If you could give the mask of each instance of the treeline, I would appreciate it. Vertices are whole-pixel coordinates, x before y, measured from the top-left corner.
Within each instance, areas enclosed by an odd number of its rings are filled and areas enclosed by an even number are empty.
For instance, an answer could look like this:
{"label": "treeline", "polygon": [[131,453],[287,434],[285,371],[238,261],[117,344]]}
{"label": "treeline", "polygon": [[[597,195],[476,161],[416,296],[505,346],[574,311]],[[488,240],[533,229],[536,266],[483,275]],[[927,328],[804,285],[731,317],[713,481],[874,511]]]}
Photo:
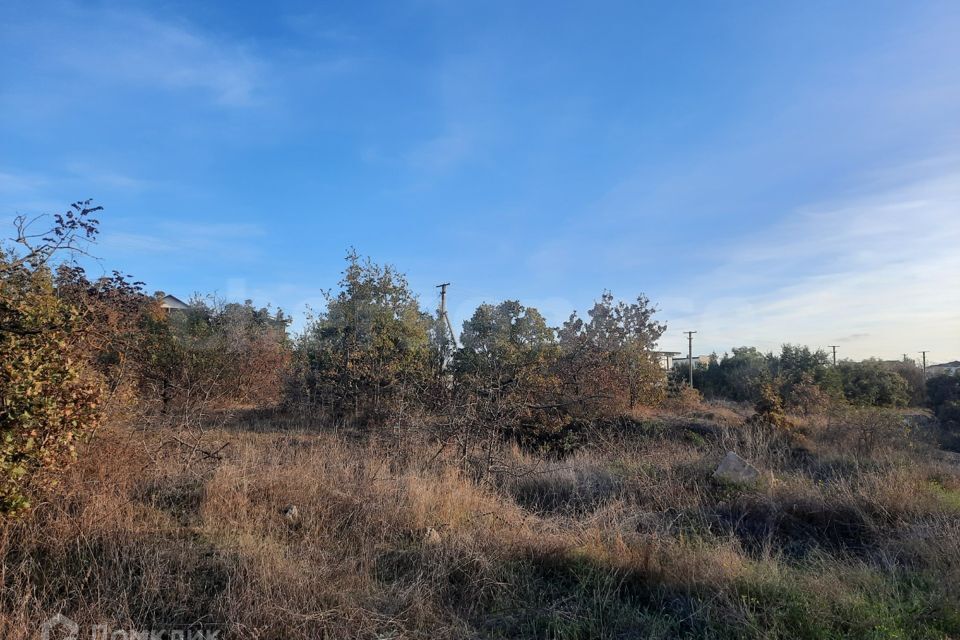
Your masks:
{"label": "treeline", "polygon": [[480,305],[465,323],[457,341],[440,316],[422,309],[403,275],[391,267],[378,265],[351,252],[338,291],[329,295],[325,309],[313,317],[292,345],[293,364],[284,395],[287,404],[311,411],[334,422],[355,425],[383,425],[417,421],[445,422],[460,433],[494,432],[532,433],[553,428],[571,419],[625,411],[644,403],[654,403],[665,394],[665,380],[653,348],[666,327],[654,319],[655,309],[646,297],[620,302],[606,291],[584,318],[575,313],[559,328],[550,327],[539,311],[514,300]]}
{"label": "treeline", "polygon": [[[890,362],[873,359],[860,362],[842,361],[833,366],[829,355],[824,350],[812,350],[808,347],[785,344],[780,354],[762,353],[754,347],[738,347],[722,357],[713,354],[706,366],[694,366],[693,385],[708,398],[721,398],[739,402],[757,402],[763,386],[773,387],[788,407],[801,411],[824,403],[827,399],[842,400],[858,406],[892,407],[921,406],[927,403],[927,393],[922,371],[911,361]],[[678,383],[688,379],[689,367],[688,363],[679,363],[672,372],[672,378]]]}

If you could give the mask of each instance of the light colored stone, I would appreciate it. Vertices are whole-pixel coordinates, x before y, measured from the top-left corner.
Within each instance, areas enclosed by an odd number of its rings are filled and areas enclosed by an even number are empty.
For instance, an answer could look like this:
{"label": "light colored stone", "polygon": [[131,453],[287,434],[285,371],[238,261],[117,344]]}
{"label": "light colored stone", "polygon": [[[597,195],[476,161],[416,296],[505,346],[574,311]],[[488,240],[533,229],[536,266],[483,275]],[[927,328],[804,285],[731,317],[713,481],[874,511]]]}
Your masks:
{"label": "light colored stone", "polygon": [[286,506],[283,511],[283,515],[288,521],[292,522],[296,521],[299,517],[299,511],[297,506],[292,504]]}
{"label": "light colored stone", "polygon": [[760,471],[733,451],[729,451],[712,474],[715,479],[727,482],[740,484],[756,482],[760,476]]}
{"label": "light colored stone", "polygon": [[429,546],[435,546],[440,544],[442,540],[440,533],[436,529],[432,527],[428,527],[425,532],[423,539],[425,544]]}

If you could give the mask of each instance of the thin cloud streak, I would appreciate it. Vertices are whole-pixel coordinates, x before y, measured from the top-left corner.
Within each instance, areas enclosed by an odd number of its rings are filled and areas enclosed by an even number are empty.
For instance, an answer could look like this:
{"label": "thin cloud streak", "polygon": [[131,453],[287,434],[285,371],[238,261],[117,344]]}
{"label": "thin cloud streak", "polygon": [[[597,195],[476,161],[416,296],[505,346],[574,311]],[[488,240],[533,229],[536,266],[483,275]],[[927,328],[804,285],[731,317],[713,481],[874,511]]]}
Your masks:
{"label": "thin cloud streak", "polygon": [[[92,81],[121,87],[138,86],[154,89],[205,92],[218,104],[225,107],[247,107],[256,103],[257,92],[267,74],[267,65],[251,50],[240,43],[220,40],[183,24],[166,21],[135,10],[102,9],[70,4],[67,13],[69,20],[39,22],[31,20],[14,21],[0,31],[6,37],[22,42],[38,52],[37,63],[48,72],[67,72],[73,78],[88,84]],[[80,38],[72,26],[78,23],[88,25]]]}
{"label": "thin cloud streak", "polygon": [[244,223],[202,223],[162,222],[146,232],[127,232],[109,231],[104,235],[99,244],[108,250],[126,253],[170,254],[188,262],[213,260],[234,262],[251,260],[260,256],[263,252],[253,241],[264,235],[264,229],[259,225]]}
{"label": "thin cloud streak", "polygon": [[0,195],[4,195],[17,193],[32,192],[48,184],[48,180],[42,176],[13,172],[0,171]]}
{"label": "thin cloud streak", "polygon": [[744,343],[774,349],[784,342],[800,342],[818,346],[846,338],[848,356],[859,358],[874,355],[892,357],[926,348],[952,354],[960,351],[960,254],[960,168],[849,202],[817,207],[797,214],[771,230],[723,248],[724,262],[697,284],[691,303],[684,305],[672,300],[668,312],[674,312],[671,327],[700,329],[702,344],[721,351]]}

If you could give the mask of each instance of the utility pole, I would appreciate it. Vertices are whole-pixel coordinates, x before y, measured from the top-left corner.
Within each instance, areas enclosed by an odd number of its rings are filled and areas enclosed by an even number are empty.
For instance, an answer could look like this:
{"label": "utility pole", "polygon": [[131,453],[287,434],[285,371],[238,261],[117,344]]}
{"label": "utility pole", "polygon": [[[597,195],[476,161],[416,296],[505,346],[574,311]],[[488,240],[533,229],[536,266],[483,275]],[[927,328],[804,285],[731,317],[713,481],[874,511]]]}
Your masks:
{"label": "utility pole", "polygon": [[927,379],[926,370],[926,355],[929,351],[921,351],[922,357],[922,365],[923,379],[925,380]]}
{"label": "utility pole", "polygon": [[693,334],[697,333],[697,331],[686,331],[688,339],[688,355],[689,377],[689,384],[692,389],[693,387],[693,369],[692,348],[692,344]]}
{"label": "utility pole", "polygon": [[836,356],[836,351],[838,347],[837,345],[828,345],[832,350],[832,355],[833,365],[835,368],[837,363]]}
{"label": "utility pole", "polygon": [[441,290],[441,298],[439,314],[444,322],[449,333],[454,347],[457,347],[457,340],[447,313],[446,304],[446,295],[447,287],[451,284],[447,282],[435,286]]}

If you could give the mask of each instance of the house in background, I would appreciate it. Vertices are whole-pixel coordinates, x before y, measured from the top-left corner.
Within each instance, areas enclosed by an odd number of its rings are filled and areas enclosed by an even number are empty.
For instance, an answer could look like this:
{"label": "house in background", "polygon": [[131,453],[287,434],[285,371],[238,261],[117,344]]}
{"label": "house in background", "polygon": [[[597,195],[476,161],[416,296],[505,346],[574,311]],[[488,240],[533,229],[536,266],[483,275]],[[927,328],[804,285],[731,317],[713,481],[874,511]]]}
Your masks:
{"label": "house in background", "polygon": [[[694,368],[705,368],[710,364],[711,356],[709,355],[694,355],[692,359]],[[686,367],[689,363],[688,357],[684,355],[678,355],[670,359],[670,367],[671,369],[678,366]]]}
{"label": "house in background", "polygon": [[161,307],[170,310],[170,309],[185,310],[190,308],[190,306],[175,296],[166,293],[161,300]]}
{"label": "house in background", "polygon": [[953,375],[960,371],[960,360],[950,362],[927,366],[926,371],[928,377],[940,375]]}
{"label": "house in background", "polygon": [[664,351],[655,351],[654,354],[658,359],[665,372],[672,371],[673,363],[676,357],[680,355],[680,352]]}

